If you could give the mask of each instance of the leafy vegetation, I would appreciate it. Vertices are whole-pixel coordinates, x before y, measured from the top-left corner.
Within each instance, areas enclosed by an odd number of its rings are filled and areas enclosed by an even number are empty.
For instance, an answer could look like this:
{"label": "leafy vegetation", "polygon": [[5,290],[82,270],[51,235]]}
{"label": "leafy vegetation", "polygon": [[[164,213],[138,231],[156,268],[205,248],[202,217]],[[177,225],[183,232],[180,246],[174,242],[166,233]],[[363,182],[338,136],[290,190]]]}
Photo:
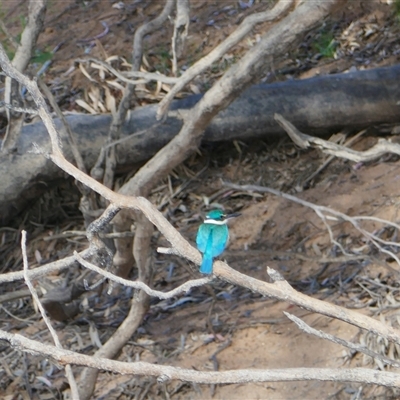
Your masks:
{"label": "leafy vegetation", "polygon": [[319,37],[318,36],[313,46],[313,49],[319,52],[323,57],[330,58],[334,58],[335,52],[337,45],[336,41],[335,41],[333,33],[331,31],[327,32],[322,32]]}
{"label": "leafy vegetation", "polygon": [[394,0],[392,4],[393,4],[393,7],[398,20],[400,21],[400,0]]}

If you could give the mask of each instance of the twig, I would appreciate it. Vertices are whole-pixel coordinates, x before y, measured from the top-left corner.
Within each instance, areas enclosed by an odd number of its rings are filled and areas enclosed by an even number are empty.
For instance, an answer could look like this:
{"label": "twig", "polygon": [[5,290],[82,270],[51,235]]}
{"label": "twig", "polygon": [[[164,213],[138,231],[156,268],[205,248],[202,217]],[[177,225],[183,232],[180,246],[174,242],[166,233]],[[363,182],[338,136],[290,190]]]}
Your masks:
{"label": "twig", "polygon": [[[228,339],[213,353],[209,358],[210,362],[211,360],[213,364],[214,371],[218,371],[219,369],[219,362],[217,358],[217,355],[221,352],[227,348],[232,345],[232,340]],[[211,397],[213,398],[215,394],[215,388],[216,388],[215,384],[212,384],[210,388]]]}
{"label": "twig", "polygon": [[[55,239],[65,239],[70,237],[83,236],[87,237],[87,233],[86,231],[66,230],[59,234],[53,234],[49,236],[43,238],[44,241],[51,241]],[[118,232],[104,233],[100,232],[99,235],[100,238],[107,238],[112,239],[124,237],[134,237],[135,233],[131,231],[127,232]]]}
{"label": "twig", "polygon": [[[24,72],[29,63],[40,32],[42,30],[46,7],[46,0],[29,0],[28,21],[22,33],[20,43],[15,53],[12,64],[19,72]],[[2,142],[1,150],[6,153],[13,153],[16,149],[24,118],[24,115],[6,108],[6,112],[8,123],[5,136]],[[14,108],[24,108],[24,102],[20,94],[18,82],[13,82],[10,77],[6,77],[5,83],[4,102],[7,104],[12,104]]]}
{"label": "twig", "polygon": [[375,235],[362,228],[358,225],[357,220],[373,220],[381,222],[400,230],[400,226],[395,223],[373,217],[360,216],[352,217],[328,207],[315,204],[286,193],[281,192],[272,188],[253,185],[239,185],[223,182],[223,185],[241,191],[246,191],[267,192],[282,197],[311,209],[319,216],[327,229],[332,243],[338,246],[345,255],[349,255],[340,243],[335,240],[330,226],[327,221],[329,220],[338,221],[344,221],[348,222],[363,235],[380,251],[391,256],[396,261],[400,269],[400,259],[395,253],[382,247],[379,243],[400,247],[400,243],[384,241]]}
{"label": "twig", "polygon": [[[70,256],[60,260],[33,269],[26,272],[30,279],[35,279],[39,278],[43,276],[62,271],[76,264],[76,260],[75,256]],[[11,272],[0,274],[0,283],[12,282],[24,279],[24,271],[17,271],[15,272]],[[90,258],[95,254],[94,249],[89,248],[79,253],[81,257],[86,258]]]}
{"label": "twig", "polygon": [[[144,24],[138,28],[134,35],[132,71],[139,71],[142,60],[142,43],[143,37],[154,29],[158,29],[167,18],[172,10],[174,4],[174,0],[167,0],[162,12],[158,17]],[[130,104],[131,98],[134,92],[134,85],[128,84],[125,88],[122,98],[117,111],[113,118],[109,131],[107,142],[106,145],[119,139],[121,127],[126,117]],[[114,169],[116,164],[115,159],[115,147],[111,146],[107,150],[103,149],[91,171],[92,177],[95,171],[102,171],[101,167],[105,162],[104,175],[101,177],[95,177],[99,180],[102,178],[104,186],[112,187],[114,178]],[[118,246],[118,241],[116,241],[117,251],[118,253],[119,248],[124,248],[125,244]],[[131,265],[133,260],[130,260]]]}
{"label": "twig", "polygon": [[198,287],[206,284],[211,282],[213,278],[204,278],[193,280],[188,281],[176,288],[172,290],[167,292],[163,292],[151,289],[150,287],[143,282],[139,281],[133,281],[122,278],[115,275],[85,260],[75,251],[74,256],[79,263],[84,267],[94,271],[107,278],[122,285],[142,290],[150,296],[156,297],[160,299],[168,299],[178,295],[182,293],[186,293],[190,291],[194,287]]}
{"label": "twig", "polygon": [[165,115],[174,97],[181,90],[190,82],[208,68],[216,61],[220,58],[234,46],[242,40],[258,23],[275,20],[282,16],[292,5],[294,1],[288,0],[280,0],[273,9],[246,17],[238,28],[226,39],[208,54],[188,69],[183,74],[175,85],[159,104],[159,108],[157,114],[157,119],[162,119]]}
{"label": "twig", "polygon": [[23,72],[28,65],[31,59],[33,50],[36,44],[37,39],[43,26],[43,23],[46,10],[46,0],[31,0],[29,3],[27,23],[21,35],[21,40],[14,57],[12,63],[19,71]]}
{"label": "twig", "polygon": [[[38,295],[29,278],[28,272],[28,259],[26,249],[26,231],[22,229],[21,246],[22,253],[23,259],[23,269],[25,282],[28,287],[30,291],[34,301],[38,307],[44,321],[52,337],[55,344],[58,349],[62,349],[61,343],[56,332],[52,326],[49,318],[47,317],[46,312],[40,300]],[[73,374],[72,369],[70,363],[65,365],[66,374],[71,390],[72,398],[79,400],[79,394],[77,385]]]}
{"label": "twig", "polygon": [[305,134],[301,132],[292,124],[279,114],[275,114],[275,119],[286,131],[290,137],[296,144],[302,148],[306,148],[311,146],[315,147],[328,154],[356,162],[364,162],[371,161],[385,154],[390,153],[400,155],[400,145],[396,143],[393,143],[384,139],[379,139],[377,144],[368,150],[361,152],[353,150],[341,145]]}
{"label": "twig", "polygon": [[[150,81],[156,81],[168,84],[175,84],[179,79],[174,77],[169,77],[165,75],[157,73],[144,72],[138,71],[133,71],[121,72],[112,67],[111,65],[106,62],[91,56],[92,57],[79,58],[74,61],[81,62],[86,62],[90,61],[100,65],[107,69],[119,79],[124,82],[130,84],[135,85],[142,84],[146,83]],[[132,80],[127,78],[126,76],[130,76],[139,78],[143,79],[136,80]]]}
{"label": "twig", "polygon": [[75,137],[64,115],[61,111],[54,97],[49,89],[45,83],[39,78],[39,86],[42,91],[48,100],[54,111],[62,123],[62,127],[61,131],[68,139],[69,144],[71,148],[75,161],[77,165],[80,170],[86,173],[86,168],[82,156],[79,151],[77,142]]}
{"label": "twig", "polygon": [[37,115],[38,114],[37,110],[32,109],[25,107],[21,107],[15,106],[9,103],[3,102],[5,101],[0,101],[0,107],[3,106],[9,110],[20,113],[25,113],[33,115]]}
{"label": "twig", "polygon": [[[32,317],[36,315],[36,313],[29,317],[25,318],[21,318],[15,315],[5,308],[6,307],[0,306],[1,309],[7,314],[13,318],[19,321],[24,322],[30,322],[32,321]],[[27,292],[28,291],[27,297],[31,295],[31,294],[28,288]]]}
{"label": "twig", "polygon": [[160,123],[156,123],[149,128],[147,128],[143,129],[119,139],[114,141],[107,144],[102,147],[102,151],[104,151],[113,146],[124,143],[126,141],[128,141],[135,137],[142,135],[145,133],[157,128],[162,124]]}
{"label": "twig", "polygon": [[17,49],[19,45],[18,42],[17,42],[9,31],[2,18],[0,20],[0,29],[3,31],[7,38],[9,42],[10,42],[14,49]]}
{"label": "twig", "polygon": [[[0,295],[0,305],[5,303],[6,302],[12,301],[17,299],[26,297],[30,296],[30,291],[27,289],[23,289],[21,290],[17,290],[7,293],[3,295]],[[41,291],[38,293],[42,294]]]}
{"label": "twig", "polygon": [[294,368],[261,370],[263,369],[250,369],[219,371],[210,371],[206,372],[142,362],[123,362],[80,354],[72,351],[60,349],[54,346],[27,339],[21,335],[7,332],[0,330],[0,339],[8,341],[12,347],[22,351],[38,353],[53,360],[59,365],[72,364],[109,371],[115,373],[143,376],[154,376],[160,384],[174,379],[189,382],[212,384],[225,384],[257,382],[273,382],[311,380],[346,382],[354,382],[400,388],[400,382],[398,373],[362,368],[342,369],[320,368]]}
{"label": "twig", "polygon": [[396,367],[400,367],[400,362],[394,360],[379,354],[362,345],[356,344],[353,343],[324,332],[320,330],[317,330],[311,327],[302,320],[294,315],[284,311],[283,313],[291,320],[302,330],[307,333],[311,334],[318,337],[346,347],[356,352],[360,352],[365,354],[373,358],[381,361],[386,364]]}
{"label": "twig", "polygon": [[79,39],[78,42],[83,42],[81,43],[87,42],[91,42],[99,39],[103,37],[108,34],[109,30],[108,24],[104,21],[100,21],[104,29],[101,33],[90,38]]}
{"label": "twig", "polygon": [[173,55],[172,66],[172,71],[175,76],[177,76],[178,69],[177,64],[177,60],[180,56],[184,49],[186,39],[188,34],[188,30],[190,21],[189,15],[190,9],[189,0],[177,0],[177,9],[176,16],[174,24],[174,32],[172,40],[172,51]]}
{"label": "twig", "polygon": [[[318,169],[311,174],[308,178],[303,181],[302,186],[303,187],[309,182],[313,179],[331,163],[336,157],[334,156],[329,156]],[[364,129],[353,136],[343,145],[347,147],[352,144],[368,130]]]}

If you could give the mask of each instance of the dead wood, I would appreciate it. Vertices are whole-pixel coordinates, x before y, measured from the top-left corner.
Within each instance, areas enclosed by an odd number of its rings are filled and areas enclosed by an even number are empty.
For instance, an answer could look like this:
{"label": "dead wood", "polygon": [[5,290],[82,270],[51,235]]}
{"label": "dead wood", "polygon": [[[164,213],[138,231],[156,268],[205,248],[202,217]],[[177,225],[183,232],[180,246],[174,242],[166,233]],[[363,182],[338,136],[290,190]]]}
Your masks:
{"label": "dead wood", "polygon": [[366,162],[371,161],[389,153],[400,155],[400,145],[384,139],[379,139],[376,145],[365,151],[357,151],[330,141],[304,134],[298,130],[295,126],[285,119],[280,114],[276,114],[275,118],[286,131],[292,140],[301,148],[315,147],[332,156],[347,159],[356,162]]}
{"label": "dead wood", "polygon": [[[400,76],[400,65],[388,68],[383,68],[319,77],[298,81],[289,81],[265,85],[253,86],[227,108],[216,116],[206,130],[204,140],[210,142],[236,139],[247,140],[254,138],[268,138],[285,134],[274,118],[274,113],[280,113],[302,131],[319,136],[346,128],[360,129],[375,124],[400,122],[400,115],[398,111],[398,83]],[[18,153],[10,157],[6,156],[0,157],[0,191],[2,195],[0,202],[0,220],[5,224],[57,180],[64,178],[64,173],[42,155],[30,153],[33,143],[37,143],[43,151],[50,151],[50,144],[47,137],[47,132],[42,122],[24,126],[18,144]],[[123,142],[117,148],[118,167],[144,162],[152,156],[175,136],[182,127],[181,117],[200,100],[201,96],[195,95],[173,103],[169,116],[163,124],[156,121],[157,105],[151,105],[137,109],[130,113],[123,127]],[[94,164],[107,136],[111,120],[111,115],[70,115],[66,118],[77,139],[79,149],[86,163],[86,168],[90,169]],[[73,160],[70,146],[64,138],[64,151],[69,160]],[[59,129],[63,126],[57,119],[56,124]]]}
{"label": "dead wood", "polygon": [[[46,11],[46,6],[47,2],[43,0],[37,1],[29,1],[28,22],[21,36],[21,42],[18,46],[14,57],[12,63],[19,71],[24,72],[28,65],[30,60],[40,32],[42,30]],[[18,138],[20,134],[24,119],[24,114],[6,108],[8,123],[5,136],[0,149],[6,154],[12,154],[16,149]],[[11,104],[15,107],[24,107],[24,101],[20,94],[20,87],[16,82],[7,77],[5,83],[5,92],[4,99],[5,103]]]}
{"label": "dead wood", "polygon": [[178,380],[191,383],[212,384],[219,384],[238,383],[247,384],[251,382],[273,382],[311,380],[346,382],[356,382],[369,385],[373,384],[399,388],[400,384],[397,372],[380,371],[364,368],[296,368],[262,369],[254,368],[219,371],[197,371],[193,369],[180,368],[168,365],[159,365],[141,361],[127,362],[112,360],[102,357],[94,357],[68,350],[62,349],[52,345],[32,340],[21,335],[0,330],[0,339],[8,342],[11,346],[19,351],[30,353],[39,353],[51,360],[58,365],[74,364],[125,375],[136,375],[146,377],[152,376],[157,378],[157,382],[162,384],[171,380]]}

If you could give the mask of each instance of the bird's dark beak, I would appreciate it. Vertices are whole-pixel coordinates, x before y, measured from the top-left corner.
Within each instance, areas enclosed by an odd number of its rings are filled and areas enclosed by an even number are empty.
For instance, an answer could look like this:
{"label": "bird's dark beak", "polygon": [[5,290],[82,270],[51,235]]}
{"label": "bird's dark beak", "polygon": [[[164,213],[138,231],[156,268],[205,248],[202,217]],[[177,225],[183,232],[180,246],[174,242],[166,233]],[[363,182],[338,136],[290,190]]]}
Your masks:
{"label": "bird's dark beak", "polygon": [[236,218],[237,217],[241,216],[241,213],[234,213],[226,215],[226,219]]}

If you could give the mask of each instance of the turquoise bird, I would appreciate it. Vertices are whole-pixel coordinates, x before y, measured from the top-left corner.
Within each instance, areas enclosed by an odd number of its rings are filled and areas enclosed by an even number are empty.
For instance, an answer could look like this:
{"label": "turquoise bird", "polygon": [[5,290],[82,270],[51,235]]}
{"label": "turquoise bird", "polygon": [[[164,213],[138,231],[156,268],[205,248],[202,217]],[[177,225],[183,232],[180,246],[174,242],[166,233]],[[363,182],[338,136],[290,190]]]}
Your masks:
{"label": "turquoise bird", "polygon": [[196,239],[197,248],[203,253],[203,260],[199,271],[204,274],[212,274],[213,259],[221,254],[226,247],[229,237],[229,233],[227,223],[229,219],[241,215],[237,213],[225,215],[223,211],[219,210],[213,210],[207,214],[203,224],[200,225]]}

